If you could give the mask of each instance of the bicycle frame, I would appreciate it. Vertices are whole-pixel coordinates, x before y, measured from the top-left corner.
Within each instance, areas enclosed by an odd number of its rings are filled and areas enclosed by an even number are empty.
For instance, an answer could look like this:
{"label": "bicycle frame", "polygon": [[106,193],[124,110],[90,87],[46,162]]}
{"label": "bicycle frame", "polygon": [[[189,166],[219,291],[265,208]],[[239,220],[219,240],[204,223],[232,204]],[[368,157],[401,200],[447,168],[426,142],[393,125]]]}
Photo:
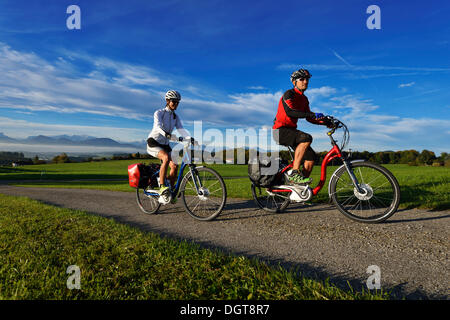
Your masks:
{"label": "bicycle frame", "polygon": [[[321,166],[321,174],[320,179],[318,185],[314,188],[312,190],[313,195],[317,195],[324,185],[326,180],[327,174],[327,166],[332,160],[336,158],[340,158],[349,172],[354,184],[360,192],[359,185],[355,177],[349,168],[346,157],[342,153],[336,142],[332,137],[332,133],[331,130],[328,134],[329,138],[330,137],[332,148],[326,155],[323,160]],[[291,192],[291,190],[285,189],[269,189],[269,192],[279,193],[284,192]],[[287,166],[280,172],[277,174],[284,174],[284,172],[292,168],[293,164],[291,163]]]}
{"label": "bicycle frame", "polygon": [[[189,166],[191,173],[191,174],[194,178],[196,176],[194,172],[196,165],[192,163],[191,162],[191,156],[190,154],[192,150],[188,150],[188,145],[190,144],[187,144],[184,148],[183,156],[176,183],[174,188],[170,187],[170,191],[173,199],[174,198],[178,195],[178,194],[181,183],[183,177],[184,169],[188,166]],[[144,193],[149,196],[159,196],[160,194],[156,192],[148,192],[144,189]],[[199,187],[203,187],[198,185],[197,179],[193,179],[195,187],[197,191],[198,194],[199,191]],[[159,176],[160,170],[158,170],[154,175],[155,179],[159,180]]]}

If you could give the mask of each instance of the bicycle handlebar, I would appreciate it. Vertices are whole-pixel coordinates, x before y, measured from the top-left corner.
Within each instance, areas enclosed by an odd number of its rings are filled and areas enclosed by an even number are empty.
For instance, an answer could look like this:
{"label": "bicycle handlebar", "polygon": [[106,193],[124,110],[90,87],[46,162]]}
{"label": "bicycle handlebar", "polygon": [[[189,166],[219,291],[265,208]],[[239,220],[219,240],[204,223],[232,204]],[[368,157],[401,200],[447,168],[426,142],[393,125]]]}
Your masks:
{"label": "bicycle handlebar", "polygon": [[183,136],[178,137],[174,136],[176,135],[171,135],[171,137],[169,139],[170,141],[175,142],[182,142],[187,143],[188,146],[190,144],[194,146],[199,146],[198,142],[192,137],[185,137],[189,139],[185,139]]}
{"label": "bicycle handlebar", "polygon": [[330,138],[334,141],[332,137],[332,134],[334,134],[336,130],[336,129],[343,128],[344,132],[344,135],[342,139],[341,148],[339,149],[343,150],[348,143],[349,141],[350,136],[349,131],[347,127],[343,122],[338,119],[333,117],[333,116],[328,115],[324,117],[324,118],[327,123],[327,127],[329,123],[330,127],[331,130],[327,133]]}

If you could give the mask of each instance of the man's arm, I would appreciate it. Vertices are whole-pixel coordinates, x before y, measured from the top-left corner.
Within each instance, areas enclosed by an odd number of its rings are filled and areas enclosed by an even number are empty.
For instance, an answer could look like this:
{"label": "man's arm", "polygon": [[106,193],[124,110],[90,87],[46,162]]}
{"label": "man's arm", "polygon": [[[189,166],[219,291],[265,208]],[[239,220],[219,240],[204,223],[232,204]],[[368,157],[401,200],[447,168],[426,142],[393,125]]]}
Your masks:
{"label": "man's arm", "polygon": [[[292,118],[306,118],[309,122],[309,118],[313,118],[314,117],[314,113],[310,112],[305,112],[297,110],[295,110],[288,106],[288,103],[283,103],[283,105],[286,115]],[[289,99],[288,101],[290,102]]]}
{"label": "man's arm", "polygon": [[282,99],[282,103],[284,108],[284,110],[287,116],[293,118],[312,118],[314,117],[314,113],[310,112],[310,110],[305,111],[295,110],[290,96],[290,92],[285,93],[285,94]]}

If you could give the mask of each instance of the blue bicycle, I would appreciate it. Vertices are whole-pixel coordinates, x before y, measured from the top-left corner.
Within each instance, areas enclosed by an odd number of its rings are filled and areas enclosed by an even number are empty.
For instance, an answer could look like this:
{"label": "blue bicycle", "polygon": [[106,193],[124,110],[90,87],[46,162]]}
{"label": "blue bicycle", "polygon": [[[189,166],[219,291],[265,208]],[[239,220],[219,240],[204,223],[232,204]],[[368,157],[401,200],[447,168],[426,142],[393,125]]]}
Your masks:
{"label": "blue bicycle", "polygon": [[[156,214],[161,206],[176,202],[174,200],[181,197],[185,210],[194,218],[198,220],[207,221],[212,220],[218,216],[225,206],[227,195],[226,187],[222,177],[214,170],[210,168],[202,166],[197,166],[192,162],[194,149],[193,148],[195,142],[193,138],[180,141],[184,144],[182,162],[180,168],[176,184],[167,191],[160,195],[158,190],[151,190],[159,185],[159,171],[155,172],[151,178],[156,183],[145,188],[136,188],[136,194],[137,202],[141,210],[147,214]],[[187,166],[189,168],[186,174],[183,176],[184,171]],[[170,184],[166,178],[166,186]]]}

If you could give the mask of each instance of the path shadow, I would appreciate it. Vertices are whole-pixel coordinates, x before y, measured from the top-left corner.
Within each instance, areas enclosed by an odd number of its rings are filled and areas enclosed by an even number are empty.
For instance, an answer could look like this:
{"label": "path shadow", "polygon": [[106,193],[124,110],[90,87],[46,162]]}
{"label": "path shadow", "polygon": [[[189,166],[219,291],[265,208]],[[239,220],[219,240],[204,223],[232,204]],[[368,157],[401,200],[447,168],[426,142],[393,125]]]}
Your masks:
{"label": "path shadow", "polygon": [[[282,259],[266,256],[263,252],[253,253],[246,251],[233,250],[227,247],[216,244],[210,241],[203,241],[193,237],[185,236],[159,229],[144,223],[126,221],[115,216],[111,217],[118,222],[131,225],[143,231],[155,233],[165,238],[180,241],[184,241],[198,245],[200,248],[214,251],[222,254],[236,256],[243,256],[257,262],[261,262],[274,268],[283,268],[299,276],[315,280],[321,282],[326,282],[336,287],[345,291],[364,292],[368,291],[366,283],[367,278],[356,278],[345,273],[346,272],[333,273],[322,267],[314,266],[308,263],[295,263]],[[408,283],[406,282],[390,287],[383,287],[383,291],[389,293],[392,300],[447,300],[449,296],[436,294],[428,294],[419,288],[413,291],[406,289]]]}
{"label": "path shadow", "polygon": [[[226,220],[249,219],[275,215],[282,215],[305,212],[313,212],[317,213],[324,212],[331,210],[335,210],[339,212],[332,204],[326,203],[314,203],[310,204],[298,203],[292,203],[287,207],[285,211],[281,212],[272,213],[259,208],[253,200],[242,199],[241,201],[227,204],[222,212],[216,220]],[[428,217],[421,217],[406,219],[398,219],[398,213],[409,210],[408,208],[403,208],[398,210],[394,215],[385,221],[378,224],[389,224],[436,220],[450,218],[450,214],[445,211],[432,211],[434,216]],[[254,214],[248,215],[247,212],[254,212]],[[232,211],[236,210],[240,211],[237,213]]]}
{"label": "path shadow", "polygon": [[[444,215],[438,216],[418,218],[406,219],[396,219],[398,220],[393,219],[391,220],[389,219],[384,222],[386,224],[404,223],[409,222],[416,222],[421,221],[436,220],[441,219],[450,218],[450,214],[445,214],[444,212]],[[395,216],[396,215],[392,216],[395,217]]]}

